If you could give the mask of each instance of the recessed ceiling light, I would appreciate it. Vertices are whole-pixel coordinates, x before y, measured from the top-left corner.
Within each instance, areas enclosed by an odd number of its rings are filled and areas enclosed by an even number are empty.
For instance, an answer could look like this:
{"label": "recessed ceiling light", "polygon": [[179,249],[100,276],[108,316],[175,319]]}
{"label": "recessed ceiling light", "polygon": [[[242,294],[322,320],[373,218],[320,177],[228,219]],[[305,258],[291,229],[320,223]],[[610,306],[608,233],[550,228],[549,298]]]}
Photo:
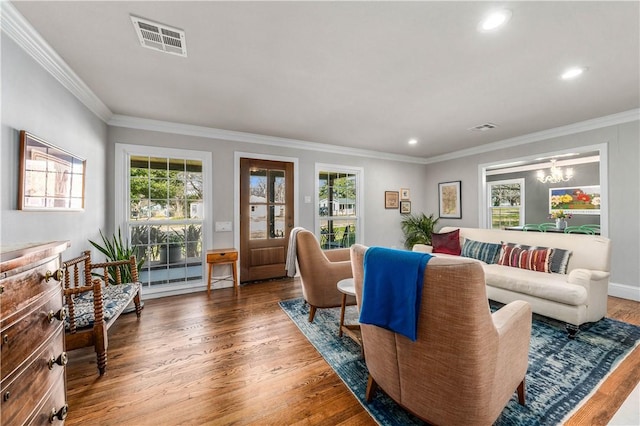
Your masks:
{"label": "recessed ceiling light", "polygon": [[488,15],[479,23],[478,28],[479,32],[490,32],[496,30],[508,22],[512,15],[511,11],[507,9],[497,11],[493,12]]}
{"label": "recessed ceiling light", "polygon": [[417,139],[413,138],[409,140],[408,143],[409,145],[413,145],[417,144],[418,140],[417,142]]}
{"label": "recessed ceiling light", "polygon": [[575,78],[579,76],[585,72],[587,68],[583,67],[572,67],[574,68],[567,69],[561,76],[562,79],[566,80]]}

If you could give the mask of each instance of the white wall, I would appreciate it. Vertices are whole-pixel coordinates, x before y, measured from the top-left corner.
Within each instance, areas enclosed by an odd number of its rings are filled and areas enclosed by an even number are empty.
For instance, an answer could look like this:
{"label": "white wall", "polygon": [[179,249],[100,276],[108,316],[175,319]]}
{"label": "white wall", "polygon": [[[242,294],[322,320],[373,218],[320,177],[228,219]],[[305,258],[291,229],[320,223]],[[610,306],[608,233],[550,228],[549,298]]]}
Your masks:
{"label": "white wall", "polygon": [[579,147],[607,143],[608,150],[609,237],[612,241],[611,284],[609,294],[640,301],[640,197],[638,189],[640,182],[640,172],[638,167],[640,155],[640,121],[626,123],[549,139],[537,142],[427,165],[426,180],[429,184],[425,187],[426,211],[438,212],[437,183],[452,180],[462,180],[462,219],[457,220],[449,219],[440,221],[439,225],[444,226],[478,227],[479,208],[478,179],[478,166],[482,164]]}
{"label": "white wall", "polygon": [[[105,227],[106,166],[105,158],[107,126],[91,112],[56,80],[2,32],[1,55],[2,112],[0,134],[0,183],[2,190],[0,196],[0,243],[4,245],[28,242],[40,242],[56,240],[70,240],[71,248],[62,256],[66,259],[79,255],[81,251],[91,248],[86,240],[99,237],[98,230]],[[38,212],[17,210],[19,163],[19,130],[25,130],[86,160],[85,205],[85,212]]]}

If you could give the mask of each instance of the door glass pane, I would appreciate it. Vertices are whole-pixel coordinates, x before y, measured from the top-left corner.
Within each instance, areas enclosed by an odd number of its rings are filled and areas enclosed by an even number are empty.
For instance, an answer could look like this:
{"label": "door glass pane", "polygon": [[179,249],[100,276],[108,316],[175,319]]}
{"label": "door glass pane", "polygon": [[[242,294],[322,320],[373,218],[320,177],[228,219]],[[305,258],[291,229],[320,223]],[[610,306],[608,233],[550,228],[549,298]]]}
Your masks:
{"label": "door glass pane", "polygon": [[270,178],[269,187],[269,201],[277,203],[285,203],[286,188],[285,183],[285,172],[281,170],[271,170],[269,174]]}
{"label": "door glass pane", "polygon": [[262,204],[250,204],[250,239],[254,240],[267,238],[267,209],[266,205]]}
{"label": "door glass pane", "polygon": [[270,206],[270,238],[277,239],[284,238],[285,232],[285,206]]}
{"label": "door glass pane", "polygon": [[267,200],[267,170],[263,169],[256,169],[250,171],[250,203],[265,203]]}

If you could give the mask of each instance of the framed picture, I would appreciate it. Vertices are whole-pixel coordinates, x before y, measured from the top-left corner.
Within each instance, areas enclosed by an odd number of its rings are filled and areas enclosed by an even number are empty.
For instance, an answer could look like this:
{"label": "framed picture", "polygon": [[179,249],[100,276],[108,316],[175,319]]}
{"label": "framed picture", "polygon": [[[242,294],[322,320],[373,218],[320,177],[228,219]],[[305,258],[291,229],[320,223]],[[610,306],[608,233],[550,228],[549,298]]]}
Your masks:
{"label": "framed picture", "polygon": [[401,188],[400,191],[400,200],[410,200],[410,189],[406,188]]}
{"label": "framed picture", "polygon": [[454,181],[450,182],[438,183],[439,203],[439,217],[444,218],[454,218],[461,219],[461,181]]}
{"label": "framed picture", "polygon": [[411,203],[412,202],[403,200],[404,201],[400,201],[400,213],[403,214],[410,214],[411,212]]}
{"label": "framed picture", "polygon": [[85,160],[77,157],[23,130],[20,133],[20,168],[18,198],[18,209],[23,210],[84,210]]}
{"label": "framed picture", "polygon": [[385,209],[398,209],[399,207],[399,192],[397,191],[385,191]]}
{"label": "framed picture", "polygon": [[550,214],[561,210],[573,215],[577,214],[586,215],[600,215],[600,185],[594,185],[593,186],[549,188],[549,212]]}

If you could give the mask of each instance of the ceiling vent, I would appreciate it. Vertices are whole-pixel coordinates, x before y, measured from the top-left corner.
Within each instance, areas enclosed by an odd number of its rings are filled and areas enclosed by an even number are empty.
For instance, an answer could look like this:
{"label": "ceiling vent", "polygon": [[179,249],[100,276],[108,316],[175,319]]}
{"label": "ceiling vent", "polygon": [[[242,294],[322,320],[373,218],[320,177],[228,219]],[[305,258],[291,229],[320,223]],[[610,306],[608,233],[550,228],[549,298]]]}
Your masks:
{"label": "ceiling vent", "polygon": [[185,34],[183,30],[171,27],[138,17],[130,16],[139,40],[142,46],[148,48],[167,53],[186,57],[187,55]]}
{"label": "ceiling vent", "polygon": [[499,126],[495,125],[497,124],[490,123],[486,123],[468,129],[468,130],[482,132],[494,129]]}

